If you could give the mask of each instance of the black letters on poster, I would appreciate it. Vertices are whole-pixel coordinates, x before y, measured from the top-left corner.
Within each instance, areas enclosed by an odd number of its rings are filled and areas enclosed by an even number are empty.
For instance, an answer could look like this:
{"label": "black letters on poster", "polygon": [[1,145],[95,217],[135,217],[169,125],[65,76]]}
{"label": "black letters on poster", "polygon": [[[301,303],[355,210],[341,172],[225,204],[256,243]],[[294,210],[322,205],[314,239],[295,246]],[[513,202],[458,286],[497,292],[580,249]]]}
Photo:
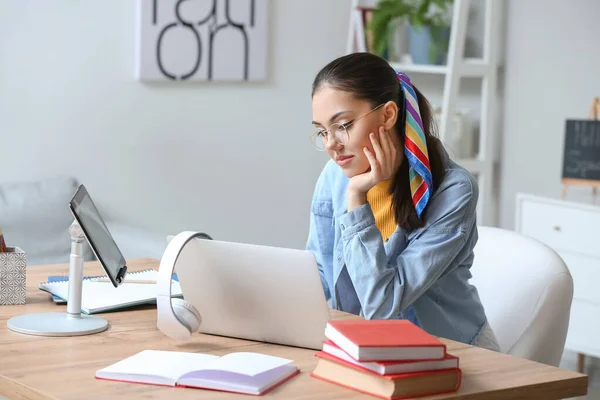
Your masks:
{"label": "black letters on poster", "polygon": [[[230,6],[231,0],[224,0],[225,4],[225,23],[219,24],[217,20],[217,0],[205,0],[212,1],[212,6],[208,14],[197,20],[192,20],[184,18],[181,14],[180,9],[182,3],[189,0],[178,0],[175,6],[175,14],[177,21],[165,25],[161,30],[157,38],[156,47],[156,59],[158,68],[164,76],[172,80],[184,80],[188,79],[195,74],[203,61],[203,57],[208,57],[208,80],[213,80],[213,56],[215,51],[214,44],[216,38],[219,33],[226,29],[233,29],[239,33],[243,41],[244,49],[244,80],[248,80],[249,74],[249,39],[246,30],[246,25],[233,20],[230,15]],[[196,41],[193,51],[195,52],[196,58],[193,67],[187,72],[179,76],[166,70],[163,63],[161,48],[162,42],[165,36],[170,30],[176,28],[189,29]],[[205,25],[207,23],[209,33],[207,54],[204,54],[201,37],[196,27]],[[254,27],[255,21],[255,0],[250,0],[250,28]],[[152,19],[152,24],[157,26],[158,16],[157,0],[153,0]]]}

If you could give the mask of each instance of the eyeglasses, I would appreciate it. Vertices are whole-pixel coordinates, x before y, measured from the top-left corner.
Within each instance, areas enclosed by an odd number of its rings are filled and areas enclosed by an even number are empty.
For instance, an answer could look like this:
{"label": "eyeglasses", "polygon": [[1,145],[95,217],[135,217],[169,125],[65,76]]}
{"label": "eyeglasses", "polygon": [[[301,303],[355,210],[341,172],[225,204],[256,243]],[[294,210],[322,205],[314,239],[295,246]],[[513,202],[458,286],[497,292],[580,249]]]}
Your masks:
{"label": "eyeglasses", "polygon": [[332,136],[336,143],[346,145],[349,140],[348,128],[357,121],[373,112],[383,106],[385,104],[380,104],[363,115],[353,120],[346,123],[334,123],[325,130],[318,130],[311,135],[310,138],[314,146],[320,151],[325,151],[327,147],[329,139],[329,136]]}

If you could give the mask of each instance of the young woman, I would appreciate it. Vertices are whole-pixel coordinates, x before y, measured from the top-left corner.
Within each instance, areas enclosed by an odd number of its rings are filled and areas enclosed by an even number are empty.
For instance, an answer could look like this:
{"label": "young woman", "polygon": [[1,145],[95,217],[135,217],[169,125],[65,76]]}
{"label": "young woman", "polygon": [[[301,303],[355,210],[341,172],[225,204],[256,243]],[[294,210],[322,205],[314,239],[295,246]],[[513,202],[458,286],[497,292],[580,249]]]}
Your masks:
{"label": "young woman", "polygon": [[434,135],[429,102],[411,83],[407,74],[395,71],[385,60],[370,53],[354,53],[334,60],[322,69],[315,78],[312,91],[313,143],[331,157],[318,179],[313,196],[307,249],[314,253],[317,260],[326,297],[333,307],[371,319],[408,319],[433,335],[496,350],[498,346],[475,287],[469,284],[474,246],[477,240],[476,213],[478,186],[472,175],[450,160],[440,141]]}

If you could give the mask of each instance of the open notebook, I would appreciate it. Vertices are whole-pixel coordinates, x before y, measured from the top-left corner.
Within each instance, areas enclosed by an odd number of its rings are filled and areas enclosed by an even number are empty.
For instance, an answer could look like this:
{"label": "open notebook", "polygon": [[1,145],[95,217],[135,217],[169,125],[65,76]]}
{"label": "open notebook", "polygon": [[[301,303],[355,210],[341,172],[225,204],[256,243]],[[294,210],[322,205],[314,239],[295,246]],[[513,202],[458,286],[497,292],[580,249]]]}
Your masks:
{"label": "open notebook", "polygon": [[[137,283],[127,283],[127,280],[156,280],[158,277],[158,271],[150,269],[136,272],[128,272],[125,277],[124,283],[116,288],[109,282],[95,282],[94,279],[99,277],[87,277],[83,279],[82,292],[82,301],[81,312],[85,314],[92,314],[110,311],[114,311],[133,306],[144,304],[152,304],[156,302],[157,284]],[[39,289],[43,290],[64,301],[68,300],[68,280],[51,282],[44,282],[39,284]],[[179,282],[172,280],[172,293],[174,297],[182,297],[182,291]]]}
{"label": "open notebook", "polygon": [[177,386],[216,390],[257,395],[262,395],[300,372],[296,366],[291,364],[292,360],[271,356],[265,354],[248,352],[235,352],[220,357],[208,354],[183,352],[151,350],[145,350],[123,360],[97,371],[95,377],[99,379],[115,380],[136,383],[170,386]]}

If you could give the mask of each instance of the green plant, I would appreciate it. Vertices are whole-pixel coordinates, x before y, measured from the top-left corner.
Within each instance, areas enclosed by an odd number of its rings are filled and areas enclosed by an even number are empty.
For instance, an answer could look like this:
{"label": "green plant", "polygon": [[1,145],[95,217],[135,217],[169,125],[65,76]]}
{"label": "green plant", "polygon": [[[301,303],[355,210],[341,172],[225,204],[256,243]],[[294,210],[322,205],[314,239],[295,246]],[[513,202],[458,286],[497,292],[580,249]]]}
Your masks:
{"label": "green plant", "polygon": [[[446,28],[450,26],[451,18],[449,10],[454,0],[380,0],[376,8],[373,12],[372,19],[366,28],[371,32],[373,44],[373,52],[378,55],[382,56],[388,46],[388,40],[393,21],[404,18],[408,20],[413,27],[418,28],[425,26],[431,28],[431,31],[439,31],[435,28]],[[432,33],[432,45],[435,48],[430,48],[430,57],[438,51],[443,51],[447,46],[447,42],[439,35]]]}

